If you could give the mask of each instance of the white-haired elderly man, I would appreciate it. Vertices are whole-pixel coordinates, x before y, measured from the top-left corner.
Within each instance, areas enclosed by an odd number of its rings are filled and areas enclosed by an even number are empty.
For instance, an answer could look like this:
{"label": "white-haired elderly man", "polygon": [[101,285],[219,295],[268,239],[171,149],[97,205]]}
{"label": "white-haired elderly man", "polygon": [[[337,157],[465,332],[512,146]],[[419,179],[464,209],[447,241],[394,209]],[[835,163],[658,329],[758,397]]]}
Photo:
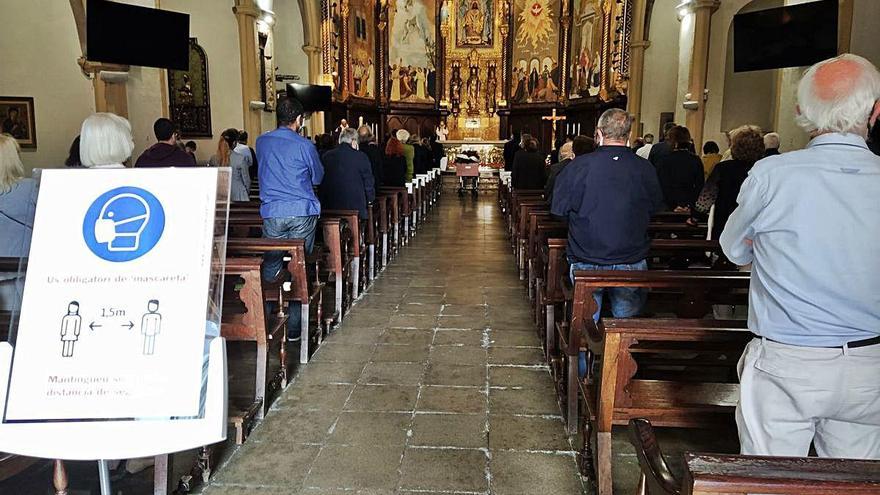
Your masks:
{"label": "white-haired elderly man", "polygon": [[880,201],[880,159],[868,150],[865,139],[869,126],[880,116],[880,73],[869,61],[853,55],[844,55],[815,64],[805,73],[798,89],[798,123],[813,137],[805,149],[763,159],[752,168],[738,195],[738,208],[732,213],[719,240],[727,258],[740,265],[752,264],[749,315],[749,328],[757,337],[748,344],[739,364],[741,395],[736,414],[742,453],[760,455],[807,456],[812,442],[819,456],[845,458],[880,458]]}
{"label": "white-haired elderly man", "polygon": [[780,153],[779,149],[780,145],[780,138],[779,133],[771,132],[764,135],[763,138],[765,149],[764,157],[779,155]]}

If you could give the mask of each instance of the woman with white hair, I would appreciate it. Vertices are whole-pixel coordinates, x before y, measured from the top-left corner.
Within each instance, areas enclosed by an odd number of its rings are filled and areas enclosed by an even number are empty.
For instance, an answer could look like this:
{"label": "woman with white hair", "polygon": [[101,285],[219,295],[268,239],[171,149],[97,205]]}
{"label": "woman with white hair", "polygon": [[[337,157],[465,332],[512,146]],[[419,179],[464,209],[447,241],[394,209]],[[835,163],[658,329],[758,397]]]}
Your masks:
{"label": "woman with white hair", "polygon": [[125,168],[124,162],[130,158],[134,147],[130,123],[127,119],[111,113],[95,113],[85,119],[81,127],[80,140],[80,156],[82,165],[89,168]]}
{"label": "woman with white hair", "polygon": [[403,155],[406,161],[406,183],[412,181],[414,174],[414,169],[415,149],[413,145],[408,142],[411,136],[411,134],[405,129],[401,129],[396,132],[396,138],[402,144],[404,152]]}
{"label": "woman with white hair", "polygon": [[[29,252],[32,224],[35,207],[36,181],[25,177],[24,168],[19,155],[19,145],[14,138],[6,134],[0,134],[0,234],[0,257],[18,258],[27,256]],[[11,310],[16,306],[21,294],[21,285],[16,273],[0,272],[0,310]]]}

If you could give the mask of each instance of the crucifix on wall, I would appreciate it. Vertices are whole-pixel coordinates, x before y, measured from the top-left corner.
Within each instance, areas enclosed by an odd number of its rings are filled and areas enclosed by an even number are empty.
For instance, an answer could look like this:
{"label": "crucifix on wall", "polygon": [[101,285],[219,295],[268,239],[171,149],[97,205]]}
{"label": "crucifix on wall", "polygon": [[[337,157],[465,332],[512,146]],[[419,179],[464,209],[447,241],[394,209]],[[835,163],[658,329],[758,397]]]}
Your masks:
{"label": "crucifix on wall", "polygon": [[557,109],[553,108],[551,116],[543,116],[541,120],[551,121],[551,150],[556,150],[556,127],[558,122],[567,120],[567,116],[557,116]]}

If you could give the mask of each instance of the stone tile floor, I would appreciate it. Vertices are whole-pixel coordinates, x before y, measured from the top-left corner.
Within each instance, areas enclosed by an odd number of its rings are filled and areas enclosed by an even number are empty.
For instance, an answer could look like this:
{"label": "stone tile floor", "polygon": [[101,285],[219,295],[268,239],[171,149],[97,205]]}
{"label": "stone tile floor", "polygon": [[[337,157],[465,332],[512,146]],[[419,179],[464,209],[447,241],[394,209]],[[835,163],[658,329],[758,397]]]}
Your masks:
{"label": "stone tile floor", "polygon": [[548,370],[543,364],[538,337],[533,327],[525,291],[518,278],[497,204],[490,200],[475,201],[447,195],[413,240],[379,277],[341,325],[300,372],[244,446],[230,457],[204,492],[209,495],[241,493],[274,494],[374,493],[584,494],[584,485],[577,473],[574,448],[566,436]]}
{"label": "stone tile floor", "polygon": [[[273,495],[462,493],[467,494],[582,494],[586,488],[577,474],[574,453],[580,445],[566,437],[547,368],[543,365],[524,290],[515,271],[502,219],[492,194],[475,201],[447,194],[420,232],[358,302],[346,320],[299,373],[249,440],[221,465],[205,493],[209,495],[238,494]],[[679,471],[683,451],[737,452],[735,431],[658,430],[658,438],[674,471]],[[633,494],[638,480],[638,466],[624,428],[615,428],[613,438],[614,493]],[[51,494],[51,464],[47,462],[0,483],[0,494]],[[68,462],[72,495],[98,494],[95,462]],[[125,495],[152,495],[152,469],[113,484],[114,493]],[[175,480],[188,471],[195,454],[175,456]]]}

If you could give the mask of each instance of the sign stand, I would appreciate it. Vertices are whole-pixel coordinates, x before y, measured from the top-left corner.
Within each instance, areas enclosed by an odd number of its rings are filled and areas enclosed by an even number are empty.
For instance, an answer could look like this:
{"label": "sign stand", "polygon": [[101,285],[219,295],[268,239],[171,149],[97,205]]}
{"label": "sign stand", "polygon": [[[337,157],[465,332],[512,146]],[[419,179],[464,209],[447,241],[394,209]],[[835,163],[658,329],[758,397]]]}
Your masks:
{"label": "sign stand", "polygon": [[[226,439],[228,396],[225,341],[220,332],[230,181],[229,168],[210,169],[42,170],[26,272],[18,275],[25,285],[17,327],[11,328],[10,342],[0,342],[0,452],[56,461],[56,475],[63,477],[62,460],[97,461],[101,495],[111,495],[108,459],[129,459],[162,456],[221,442]],[[59,256],[57,240],[64,239],[67,250]],[[166,460],[157,469],[171,465]]]}
{"label": "sign stand", "polygon": [[99,460],[98,463],[99,476],[101,495],[112,495],[110,480],[110,476],[109,472],[108,463],[106,460]]}

